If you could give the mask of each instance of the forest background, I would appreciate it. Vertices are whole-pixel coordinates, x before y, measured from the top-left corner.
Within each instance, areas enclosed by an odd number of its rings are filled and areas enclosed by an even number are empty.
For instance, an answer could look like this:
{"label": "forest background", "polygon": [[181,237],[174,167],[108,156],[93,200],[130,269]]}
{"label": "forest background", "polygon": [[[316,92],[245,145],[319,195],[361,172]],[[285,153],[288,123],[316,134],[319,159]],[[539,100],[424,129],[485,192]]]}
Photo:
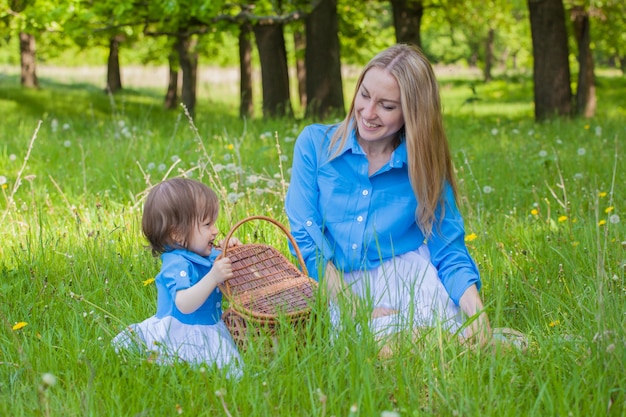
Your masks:
{"label": "forest background", "polygon": [[[378,415],[387,417],[410,415],[626,415],[626,307],[623,149],[626,120],[624,62],[626,15],[622,1],[298,1],[240,3],[215,1],[102,2],[3,0],[0,4],[0,116],[0,320],[0,414],[9,416],[54,415]],[[147,189],[161,179],[181,175],[204,180],[218,191],[224,201],[218,227],[225,233],[238,219],[264,213],[286,223],[283,207],[294,140],[306,123],[339,120],[349,102],[358,70],[375,53],[398,40],[418,44],[434,62],[441,86],[446,124],[460,185],[469,248],[484,277],[482,291],[493,326],[520,329],[528,339],[528,348],[468,349],[433,330],[416,339],[400,339],[395,356],[380,359],[373,337],[350,328],[332,338],[322,298],[305,333],[306,344],[287,330],[270,353],[254,345],[244,355],[246,374],[235,382],[211,367],[157,366],[138,352],[114,353],[109,339],[126,325],[154,314],[155,289],[152,281],[159,264],[146,249],[140,230],[141,205]],[[287,252],[285,237],[268,225],[255,224],[241,230],[238,237],[245,242],[262,240]]]}

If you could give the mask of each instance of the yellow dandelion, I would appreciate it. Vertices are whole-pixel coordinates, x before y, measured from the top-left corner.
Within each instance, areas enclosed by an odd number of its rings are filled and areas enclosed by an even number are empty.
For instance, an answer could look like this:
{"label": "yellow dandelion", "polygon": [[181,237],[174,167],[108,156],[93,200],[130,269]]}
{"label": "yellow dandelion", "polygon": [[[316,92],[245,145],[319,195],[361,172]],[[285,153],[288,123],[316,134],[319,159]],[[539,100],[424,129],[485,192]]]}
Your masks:
{"label": "yellow dandelion", "polygon": [[598,226],[602,226],[606,224],[606,220],[601,220],[598,222]]}
{"label": "yellow dandelion", "polygon": [[598,191],[598,196],[602,198],[602,197],[606,197],[607,196],[607,192],[601,191],[599,193]]}
{"label": "yellow dandelion", "polygon": [[580,243],[581,242],[575,241],[570,244],[574,247],[577,247]]}
{"label": "yellow dandelion", "polygon": [[147,286],[155,281],[155,278],[151,278],[147,279],[143,281],[142,281],[144,286]]}
{"label": "yellow dandelion", "polygon": [[532,209],[531,212],[532,215],[537,216],[538,214],[538,210],[536,209]]}
{"label": "yellow dandelion", "polygon": [[5,184],[1,184],[3,185],[1,186],[3,190],[8,188],[8,186],[5,182]]}
{"label": "yellow dandelion", "polygon": [[585,126],[584,124],[584,129],[587,130],[591,127],[589,126],[591,125],[587,124]]}
{"label": "yellow dandelion", "polygon": [[232,144],[228,144],[227,147],[228,150],[232,150],[234,149],[234,145]]}
{"label": "yellow dandelion", "polygon": [[549,324],[549,327],[554,327],[559,325],[560,324],[560,320],[556,319],[558,320],[551,321]]}
{"label": "yellow dandelion", "polygon": [[605,210],[604,209],[605,213],[610,213],[615,209],[613,208],[615,207],[611,206],[609,208],[608,206]]}
{"label": "yellow dandelion", "polygon": [[558,222],[565,222],[568,218],[567,216],[563,215],[559,217],[558,218]]}
{"label": "yellow dandelion", "polygon": [[21,321],[23,322],[17,322],[14,326],[13,324],[12,330],[16,331],[23,328],[28,325],[28,324],[29,323]]}
{"label": "yellow dandelion", "polygon": [[471,233],[465,237],[465,242],[470,242],[474,240],[478,237],[476,234],[477,233]]}

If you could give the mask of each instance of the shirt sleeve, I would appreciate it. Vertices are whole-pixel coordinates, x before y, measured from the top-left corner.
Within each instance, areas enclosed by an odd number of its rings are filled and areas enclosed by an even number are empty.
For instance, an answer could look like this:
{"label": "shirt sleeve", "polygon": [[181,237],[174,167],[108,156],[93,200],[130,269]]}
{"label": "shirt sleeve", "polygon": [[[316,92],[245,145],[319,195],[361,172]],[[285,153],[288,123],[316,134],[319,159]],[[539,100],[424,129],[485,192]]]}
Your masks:
{"label": "shirt sleeve", "polygon": [[447,182],[444,189],[444,201],[445,207],[442,219],[440,206],[433,227],[433,232],[427,243],[433,265],[437,268],[441,280],[454,303],[458,305],[462,294],[472,285],[476,285],[479,290],[481,283],[478,269],[465,244],[465,232],[463,219],[456,205],[454,195],[451,187]]}
{"label": "shirt sleeve", "polygon": [[[322,233],[322,218],[319,208],[319,190],[317,176],[319,158],[323,150],[321,145],[324,138],[324,132],[318,127],[308,126],[302,132],[297,139],[294,150],[290,184],[286,195],[285,210],[288,217],[292,234],[304,259],[309,276],[318,280],[327,262],[332,259],[333,253],[329,243]],[[294,248],[291,252],[295,254]]]}
{"label": "shirt sleeve", "polygon": [[176,259],[178,260],[168,262],[162,269],[160,276],[163,285],[171,296],[172,300],[176,300],[176,292],[180,290],[186,289],[191,287],[191,282],[193,271],[192,265],[183,258]]}

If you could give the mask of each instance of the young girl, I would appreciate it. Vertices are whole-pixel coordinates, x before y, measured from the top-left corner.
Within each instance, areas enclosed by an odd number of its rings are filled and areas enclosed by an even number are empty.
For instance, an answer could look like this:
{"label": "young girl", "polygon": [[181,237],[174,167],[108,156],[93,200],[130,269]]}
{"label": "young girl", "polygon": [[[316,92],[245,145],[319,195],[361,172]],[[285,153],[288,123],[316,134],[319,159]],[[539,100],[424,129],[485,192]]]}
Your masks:
{"label": "young girl", "polygon": [[[219,369],[232,364],[237,371],[240,358],[235,344],[221,318],[222,312],[221,306],[222,296],[217,286],[233,276],[231,261],[226,257],[216,260],[221,251],[215,249],[218,230],[215,225],[219,209],[219,201],[214,191],[200,182],[188,179],[174,178],[156,185],[150,192],[145,202],[142,223],[143,233],[149,242],[154,256],[161,255],[162,267],[155,280],[157,288],[157,307],[156,314],[140,323],[132,325],[115,337],[112,342],[116,349],[143,346],[155,356],[158,363],[169,363],[178,359],[194,364],[204,363],[215,364]],[[239,244],[238,239],[231,239],[229,246]]]}

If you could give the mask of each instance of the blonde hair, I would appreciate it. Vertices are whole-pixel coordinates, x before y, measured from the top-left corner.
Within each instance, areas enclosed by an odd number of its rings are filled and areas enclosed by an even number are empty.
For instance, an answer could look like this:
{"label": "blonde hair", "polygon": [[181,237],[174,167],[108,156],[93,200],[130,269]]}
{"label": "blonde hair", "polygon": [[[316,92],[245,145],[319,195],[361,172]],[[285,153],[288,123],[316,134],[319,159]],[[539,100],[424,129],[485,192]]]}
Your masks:
{"label": "blonde hair", "polygon": [[[438,84],[432,67],[425,55],[416,47],[404,44],[396,44],[377,54],[364,68],[357,82],[354,95],[347,116],[340,124],[330,141],[330,149],[336,152],[331,158],[336,157],[348,138],[351,126],[356,126],[355,115],[355,100],[367,71],[375,67],[385,70],[395,78],[399,86],[401,98],[401,106],[405,123],[404,128],[407,148],[409,179],[418,203],[415,215],[417,224],[427,239],[431,235],[437,207],[443,201],[444,185],[446,181],[451,185],[456,200],[457,196],[457,187],[448,143],[443,124],[442,112]],[[444,208],[442,204],[442,217]]]}
{"label": "blonde hair", "polygon": [[182,178],[173,178],[162,182],[154,186],[150,191],[145,201],[142,222],[142,231],[149,242],[153,255],[157,256],[165,251],[177,248],[186,248],[195,228],[203,221],[215,222],[219,212],[219,201],[215,192],[206,185],[198,181]]}

